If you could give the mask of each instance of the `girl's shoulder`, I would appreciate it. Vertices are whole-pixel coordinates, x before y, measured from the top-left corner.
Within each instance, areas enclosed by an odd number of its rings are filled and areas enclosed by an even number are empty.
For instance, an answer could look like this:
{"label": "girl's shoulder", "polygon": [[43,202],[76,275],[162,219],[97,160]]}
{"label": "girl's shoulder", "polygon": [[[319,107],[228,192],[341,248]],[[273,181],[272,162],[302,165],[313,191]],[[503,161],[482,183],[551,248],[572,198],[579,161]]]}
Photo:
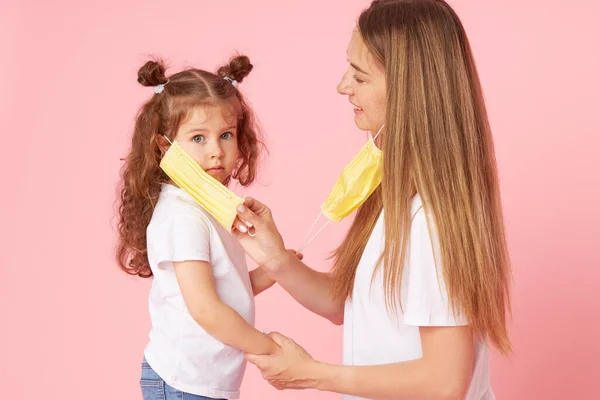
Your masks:
{"label": "girl's shoulder", "polygon": [[169,223],[190,224],[198,224],[204,227],[205,230],[210,230],[212,223],[200,205],[184,191],[171,185],[164,184],[162,190],[155,208],[149,225],[159,227]]}

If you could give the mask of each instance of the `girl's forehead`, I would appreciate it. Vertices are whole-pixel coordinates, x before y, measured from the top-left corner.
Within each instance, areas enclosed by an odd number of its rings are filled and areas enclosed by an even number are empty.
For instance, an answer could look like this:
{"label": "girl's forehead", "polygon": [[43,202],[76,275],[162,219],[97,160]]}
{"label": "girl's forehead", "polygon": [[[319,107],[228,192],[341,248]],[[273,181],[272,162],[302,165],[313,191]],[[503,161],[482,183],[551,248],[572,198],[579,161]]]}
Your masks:
{"label": "girl's forehead", "polygon": [[238,108],[229,102],[218,102],[220,103],[212,104],[198,105],[190,108],[184,121],[185,124],[194,125],[201,125],[225,123],[229,125],[235,125],[237,122],[239,113]]}

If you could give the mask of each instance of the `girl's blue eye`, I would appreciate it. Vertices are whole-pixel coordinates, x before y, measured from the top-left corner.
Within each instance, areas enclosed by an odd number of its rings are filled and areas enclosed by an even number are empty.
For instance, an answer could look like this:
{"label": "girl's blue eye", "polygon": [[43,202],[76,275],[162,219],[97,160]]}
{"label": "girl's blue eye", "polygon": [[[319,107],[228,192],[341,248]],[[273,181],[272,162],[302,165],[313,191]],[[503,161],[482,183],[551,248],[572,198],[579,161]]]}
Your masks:
{"label": "girl's blue eye", "polygon": [[204,141],[204,137],[201,135],[197,135],[192,138],[192,139],[195,143],[199,143],[203,141]]}
{"label": "girl's blue eye", "polygon": [[233,137],[233,134],[230,132],[226,132],[221,135],[222,140],[223,139],[229,139]]}

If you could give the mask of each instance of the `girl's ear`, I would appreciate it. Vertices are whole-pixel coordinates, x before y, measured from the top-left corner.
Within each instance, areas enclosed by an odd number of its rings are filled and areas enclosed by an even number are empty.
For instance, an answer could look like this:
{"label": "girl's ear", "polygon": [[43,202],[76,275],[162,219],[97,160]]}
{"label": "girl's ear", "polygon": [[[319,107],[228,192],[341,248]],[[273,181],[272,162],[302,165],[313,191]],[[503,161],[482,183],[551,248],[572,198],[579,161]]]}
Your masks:
{"label": "girl's ear", "polygon": [[155,136],[155,140],[160,151],[163,156],[166,153],[170,146],[169,142],[165,136],[161,134],[156,134]]}

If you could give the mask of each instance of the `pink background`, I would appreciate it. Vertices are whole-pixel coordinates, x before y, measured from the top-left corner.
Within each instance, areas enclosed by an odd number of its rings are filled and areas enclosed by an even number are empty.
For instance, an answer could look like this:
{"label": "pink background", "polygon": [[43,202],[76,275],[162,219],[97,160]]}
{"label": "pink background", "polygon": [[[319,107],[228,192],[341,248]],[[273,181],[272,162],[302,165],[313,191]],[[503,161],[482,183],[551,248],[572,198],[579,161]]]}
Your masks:
{"label": "pink background", "polygon": [[[139,365],[149,326],[147,295],[150,282],[125,276],[112,260],[115,237],[111,223],[120,158],[126,154],[135,111],[152,91],[136,84],[136,71],[152,53],[168,58],[175,70],[189,64],[213,70],[237,49],[251,56],[256,69],[241,86],[265,127],[270,153],[258,184],[246,192],[270,204],[290,248],[298,245],[339,172],[366,138],[353,125],[351,106],[334,89],[346,66],[345,50],[354,22],[367,0],[253,1],[107,1],[101,2],[2,0],[0,7],[0,124],[4,150],[0,161],[4,179],[0,212],[0,380],[4,399],[139,399]],[[510,359],[492,356],[493,383],[498,399],[600,399],[600,167],[598,162],[600,99],[598,41],[600,7],[597,2],[452,0],[470,36],[483,83],[496,142],[511,253],[514,266],[514,315],[511,330],[516,354]],[[341,330],[302,309],[278,287],[257,298],[258,327],[287,333],[322,361],[339,362],[341,354]],[[250,366],[243,387],[242,399],[337,399],[339,395],[315,392],[275,392]],[[337,245],[349,224],[331,225],[307,251],[307,263],[324,271],[330,267],[324,256]]]}

